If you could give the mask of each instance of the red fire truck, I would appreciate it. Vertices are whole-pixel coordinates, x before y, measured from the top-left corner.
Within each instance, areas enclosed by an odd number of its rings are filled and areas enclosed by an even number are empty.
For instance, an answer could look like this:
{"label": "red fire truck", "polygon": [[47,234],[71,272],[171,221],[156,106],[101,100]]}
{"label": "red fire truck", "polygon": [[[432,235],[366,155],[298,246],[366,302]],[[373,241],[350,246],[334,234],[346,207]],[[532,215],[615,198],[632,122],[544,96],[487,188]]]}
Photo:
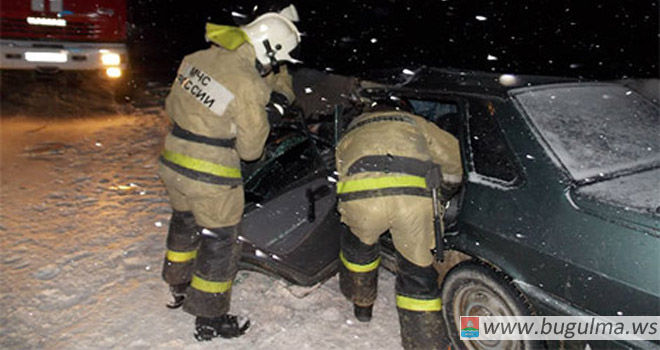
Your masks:
{"label": "red fire truck", "polygon": [[41,72],[80,71],[95,72],[116,87],[124,84],[128,66],[127,33],[127,15],[126,0],[0,0],[0,70],[35,70]]}

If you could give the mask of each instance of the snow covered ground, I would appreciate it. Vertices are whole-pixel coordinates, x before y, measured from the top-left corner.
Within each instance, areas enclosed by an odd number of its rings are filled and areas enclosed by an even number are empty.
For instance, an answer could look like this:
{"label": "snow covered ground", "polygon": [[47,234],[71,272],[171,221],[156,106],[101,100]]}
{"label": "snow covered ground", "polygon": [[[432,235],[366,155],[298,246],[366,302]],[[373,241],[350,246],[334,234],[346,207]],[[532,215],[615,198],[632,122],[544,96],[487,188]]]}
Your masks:
{"label": "snow covered ground", "polygon": [[166,309],[169,294],[160,274],[170,209],[164,188],[155,173],[157,158],[167,126],[166,118],[158,103],[148,103],[141,108],[120,107],[85,93],[71,95],[58,89],[38,88],[22,95],[3,96],[2,117],[0,121],[1,158],[0,165],[0,275],[0,349],[291,349],[400,349],[399,328],[394,301],[394,275],[381,271],[379,295],[371,324],[358,323],[352,314],[352,307],[339,292],[337,276],[314,288],[302,288],[253,272],[239,271],[234,290],[232,313],[250,316],[253,326],[243,338],[199,343],[192,337],[194,318],[180,310]]}

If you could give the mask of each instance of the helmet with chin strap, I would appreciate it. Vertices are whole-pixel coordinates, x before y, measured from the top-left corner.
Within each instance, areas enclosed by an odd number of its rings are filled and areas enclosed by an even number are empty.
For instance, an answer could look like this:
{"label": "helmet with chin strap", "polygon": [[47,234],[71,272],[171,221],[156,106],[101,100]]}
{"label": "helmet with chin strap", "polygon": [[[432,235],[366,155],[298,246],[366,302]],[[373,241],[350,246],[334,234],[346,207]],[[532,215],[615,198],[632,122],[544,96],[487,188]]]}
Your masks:
{"label": "helmet with chin strap", "polygon": [[276,67],[282,61],[294,63],[300,63],[289,54],[297,47],[301,40],[301,35],[297,28],[293,22],[298,20],[298,15],[295,6],[291,5],[278,13],[272,12],[266,13],[260,16],[253,21],[241,28],[247,35],[255,50],[258,62],[262,65],[270,65]]}

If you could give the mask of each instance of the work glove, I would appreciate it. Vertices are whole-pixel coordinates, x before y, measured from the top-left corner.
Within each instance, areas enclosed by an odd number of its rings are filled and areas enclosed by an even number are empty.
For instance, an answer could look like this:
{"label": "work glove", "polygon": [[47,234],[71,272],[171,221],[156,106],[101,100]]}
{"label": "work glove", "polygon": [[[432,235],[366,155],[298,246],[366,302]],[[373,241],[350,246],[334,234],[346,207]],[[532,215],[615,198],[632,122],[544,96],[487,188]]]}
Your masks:
{"label": "work glove", "polygon": [[273,103],[282,106],[282,109],[286,109],[287,107],[291,105],[291,100],[290,102],[284,94],[274,91],[272,92],[271,93],[269,103]]}
{"label": "work glove", "polygon": [[286,97],[282,94],[276,92],[272,92],[268,103],[266,106],[266,110],[269,122],[271,126],[279,124],[282,120],[285,114],[286,109],[289,105],[289,102]]}

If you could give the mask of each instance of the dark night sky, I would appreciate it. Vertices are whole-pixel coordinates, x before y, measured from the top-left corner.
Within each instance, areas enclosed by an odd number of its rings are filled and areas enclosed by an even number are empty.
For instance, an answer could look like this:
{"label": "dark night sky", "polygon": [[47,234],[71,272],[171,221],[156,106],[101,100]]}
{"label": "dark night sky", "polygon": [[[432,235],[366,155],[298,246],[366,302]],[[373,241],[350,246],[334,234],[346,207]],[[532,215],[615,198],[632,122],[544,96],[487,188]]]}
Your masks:
{"label": "dark night sky", "polygon": [[[302,21],[297,24],[304,36],[300,55],[306,66],[321,69],[329,68],[343,74],[359,74],[369,69],[403,66],[413,68],[420,65],[531,74],[574,76],[604,79],[627,77],[658,77],[659,43],[658,2],[650,0],[569,1],[565,0],[507,1],[443,0],[423,1],[377,0],[357,1],[343,0],[319,2],[307,0],[296,4]],[[131,44],[135,66],[151,79],[169,80],[183,55],[208,46],[204,39],[204,23],[208,21],[232,25],[231,10],[247,14],[255,2],[151,0],[129,0]]]}

